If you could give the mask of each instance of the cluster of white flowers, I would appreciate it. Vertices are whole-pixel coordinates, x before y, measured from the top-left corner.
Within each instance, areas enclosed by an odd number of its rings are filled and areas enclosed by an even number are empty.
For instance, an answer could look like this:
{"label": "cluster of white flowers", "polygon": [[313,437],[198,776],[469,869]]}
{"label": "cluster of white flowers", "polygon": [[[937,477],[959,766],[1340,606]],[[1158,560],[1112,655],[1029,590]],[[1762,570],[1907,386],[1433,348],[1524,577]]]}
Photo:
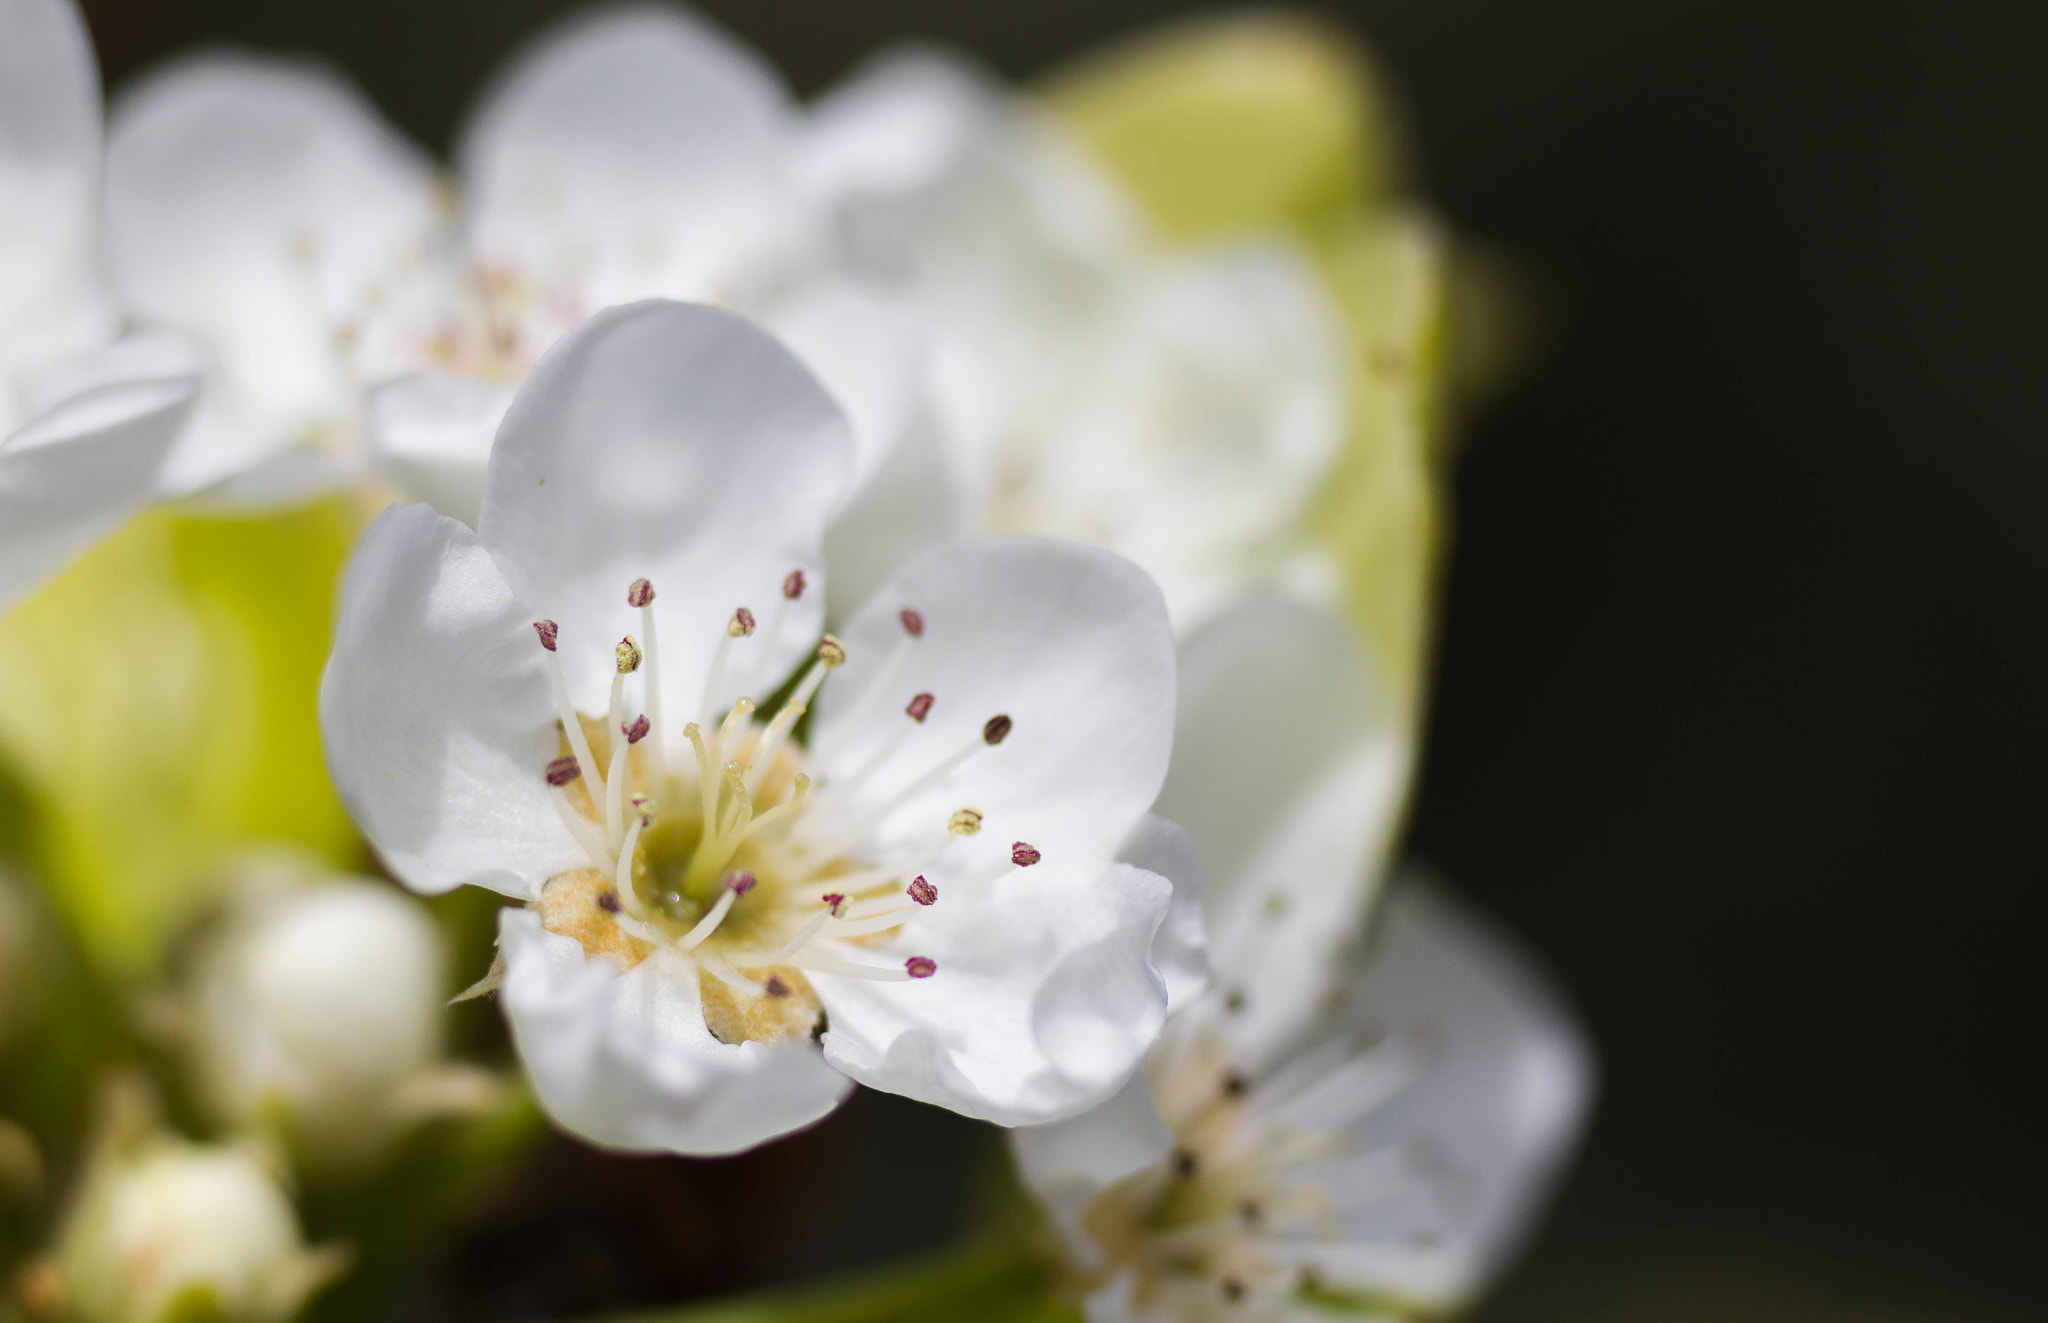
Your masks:
{"label": "cluster of white flowers", "polygon": [[[1059,1228],[1091,1319],[1434,1315],[1470,1301],[1525,1227],[1585,1108],[1590,1059],[1567,1014],[1506,943],[1419,882],[1378,895],[1414,758],[1407,726],[1345,624],[1310,599],[1328,579],[1299,523],[1339,458],[1352,401],[1337,313],[1302,249],[1277,237],[1168,249],[1102,169],[1029,103],[947,54],[893,53],[805,108],[750,54],[680,10],[630,7],[572,21],[517,58],[473,112],[457,149],[456,191],[345,82],[318,66],[238,54],[187,58],[131,87],[102,128],[91,50],[68,0],[0,0],[0,426],[0,612],[152,500],[269,510],[343,487],[417,501],[385,509],[354,551],[319,703],[332,780],[382,866],[421,895],[473,885],[503,894],[496,964],[473,991],[497,994],[534,1096],[561,1127],[613,1149],[731,1154],[817,1122],[859,1082],[1013,1128],[1018,1167]],[[270,1133],[340,1170],[363,1168],[420,1115],[477,1105],[492,1081],[440,1062],[444,962],[436,933],[402,893],[274,860],[255,869],[154,1018],[219,1126]],[[90,1317],[154,1319],[195,1279],[244,1301],[234,1317],[284,1317],[336,1263],[303,1249],[286,1198],[246,1155],[156,1137],[104,1161],[81,1194],[64,1250],[74,1306]],[[191,1218],[231,1225],[241,1247],[216,1272]]]}

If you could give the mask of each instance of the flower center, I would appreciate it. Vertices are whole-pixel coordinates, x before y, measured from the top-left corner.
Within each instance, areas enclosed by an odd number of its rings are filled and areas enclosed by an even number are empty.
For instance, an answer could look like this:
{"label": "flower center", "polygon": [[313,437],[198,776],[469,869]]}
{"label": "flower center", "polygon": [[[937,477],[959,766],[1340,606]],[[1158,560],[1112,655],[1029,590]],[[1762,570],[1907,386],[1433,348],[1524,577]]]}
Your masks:
{"label": "flower center", "polygon": [[[601,719],[575,712],[555,654],[561,638],[553,621],[536,622],[560,718],[562,751],[544,770],[564,823],[583,847],[588,866],[550,879],[539,902],[543,925],[628,968],[660,951],[694,969],[708,1026],[721,1041],[776,1040],[820,1031],[823,1010],[807,973],[885,980],[930,979],[938,964],[923,953],[876,961],[909,922],[939,901],[939,888],[922,875],[956,839],[980,833],[984,815],[973,807],[958,808],[913,846],[891,857],[876,857],[861,844],[882,820],[1006,738],[1013,725],[1007,714],[989,718],[976,739],[921,770],[903,770],[897,755],[938,701],[930,692],[910,696],[900,724],[849,776],[818,786],[799,736],[800,724],[824,682],[847,659],[843,644],[826,634],[794,683],[783,685],[771,712],[750,696],[719,706],[729,675],[752,670],[763,687],[779,677],[763,674],[788,608],[806,589],[801,571],[789,574],[765,630],[748,607],[736,608],[723,629],[694,716],[674,730],[659,683],[654,589],[644,578],[629,586],[626,601],[641,612],[640,631],[617,642],[608,713]],[[925,629],[922,616],[906,608],[897,649],[855,704],[860,717],[887,701],[902,663]],[[1017,841],[1007,864],[947,884],[972,887],[1039,860],[1036,849]],[[638,711],[627,701],[637,686]]]}
{"label": "flower center", "polygon": [[1436,1232],[1414,1222],[1415,1209],[1455,1203],[1460,1175],[1426,1139],[1396,1145],[1377,1141],[1359,1123],[1414,1082],[1435,1055],[1434,1036],[1426,1025],[1389,1036],[1370,1033],[1327,1045],[1258,1080],[1229,1067],[1220,1048],[1191,1034],[1161,1046],[1153,1066],[1154,1099],[1176,1143],[1166,1162],[1109,1186],[1080,1212],[1081,1226],[1103,1251],[1110,1274],[1132,1273],[1135,1301],[1141,1308],[1159,1306],[1191,1318],[1221,1317],[1252,1296],[1396,1318],[1425,1316],[1416,1302],[1329,1286],[1313,1259],[1315,1245],[1359,1239],[1346,1225],[1362,1213],[1391,1240],[1426,1249]]}

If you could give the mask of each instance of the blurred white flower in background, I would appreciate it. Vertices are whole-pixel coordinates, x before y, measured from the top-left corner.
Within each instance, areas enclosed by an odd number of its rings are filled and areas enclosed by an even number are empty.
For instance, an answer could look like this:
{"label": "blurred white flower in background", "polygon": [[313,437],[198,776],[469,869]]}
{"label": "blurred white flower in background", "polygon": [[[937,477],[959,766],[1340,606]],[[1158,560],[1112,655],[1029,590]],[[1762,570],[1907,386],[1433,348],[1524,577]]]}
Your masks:
{"label": "blurred white flower in background", "polygon": [[1079,536],[1131,556],[1163,582],[1177,623],[1191,623],[1246,583],[1279,575],[1321,584],[1297,524],[1341,450],[1350,399],[1339,318],[1303,250],[1280,236],[1168,251],[1109,174],[1027,100],[952,57],[925,51],[882,59],[806,111],[769,67],[707,23],[674,8],[631,7],[572,18],[530,45],[485,92],[457,145],[458,201],[450,203],[428,162],[335,75],[295,62],[247,56],[190,56],[143,81],[116,107],[108,172],[109,245],[121,292],[147,320],[198,334],[215,366],[207,410],[177,464],[187,486],[243,474],[213,495],[264,499],[306,490],[364,461],[444,512],[474,523],[489,443],[512,388],[555,338],[600,307],[652,295],[711,302],[747,313],[783,336],[849,410],[857,443],[857,489],[827,541],[842,614],[915,549],[964,530]]}
{"label": "blurred white flower in background", "polygon": [[[1117,857],[1157,795],[1172,739],[1172,639],[1157,588],[1130,564],[1097,549],[1029,539],[959,541],[917,556],[835,637],[821,640],[820,539],[853,465],[843,413],[794,355],[738,316],[703,306],[653,301],[603,311],[559,341],[518,393],[493,453],[477,530],[419,505],[385,512],[356,553],[321,700],[330,766],[353,815],[392,872],[423,893],[479,884],[530,903],[501,915],[502,1001],[536,1094],[559,1124],[609,1147],[711,1153],[741,1150],[819,1119],[858,1081],[1009,1125],[1073,1115],[1119,1088],[1159,1032],[1167,996],[1150,951],[1172,893],[1168,880]],[[801,665],[796,688],[756,712]]]}
{"label": "blurred white flower in background", "polygon": [[1505,940],[1426,887],[1405,883],[1386,898],[1362,955],[1348,949],[1377,887],[1401,783],[1395,727],[1349,636],[1336,622],[1282,602],[1253,599],[1198,631],[1184,644],[1178,743],[1159,809],[1188,824],[1208,927],[1214,987],[1175,1011],[1145,1070],[1110,1104],[1069,1122],[1013,1133],[1021,1174],[1060,1226],[1095,1320],[1438,1316],[1473,1300],[1529,1225],[1582,1120],[1590,1091],[1590,1052],[1556,997]]}
{"label": "blurred white flower in background", "polygon": [[97,1137],[57,1241],[54,1260],[31,1267],[23,1291],[52,1311],[93,1323],[163,1323],[192,1318],[216,1318],[228,1323],[279,1323],[297,1313],[308,1297],[346,1268],[350,1255],[341,1246],[306,1246],[289,1195],[260,1160],[239,1148],[184,1142],[159,1128],[145,1087],[132,1078],[117,1076],[103,1093]]}
{"label": "blurred white flower in background", "polygon": [[89,37],[70,0],[0,0],[0,614],[147,504],[157,492],[160,468],[189,411],[197,386],[197,361],[186,346],[165,337],[116,338],[121,323],[99,268],[101,153],[100,90]]}
{"label": "blurred white flower in background", "polygon": [[193,1087],[214,1121],[234,1133],[272,1135],[288,1144],[301,1169],[317,1177],[352,1175],[375,1163],[407,1127],[431,1116],[473,1113],[496,1097],[496,1080],[485,1071],[441,1059],[449,986],[442,937],[420,902],[382,882],[344,875],[297,856],[265,856],[239,863],[226,911],[202,935],[178,991],[154,1009],[188,1064]]}

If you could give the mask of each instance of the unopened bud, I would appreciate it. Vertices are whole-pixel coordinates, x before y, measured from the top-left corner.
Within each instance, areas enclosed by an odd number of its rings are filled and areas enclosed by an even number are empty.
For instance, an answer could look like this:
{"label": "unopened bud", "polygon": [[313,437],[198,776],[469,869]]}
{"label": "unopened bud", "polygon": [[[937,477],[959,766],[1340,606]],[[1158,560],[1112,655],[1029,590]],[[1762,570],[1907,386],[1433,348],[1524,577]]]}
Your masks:
{"label": "unopened bud", "polygon": [[925,623],[921,613],[914,609],[906,607],[899,612],[899,620],[906,634],[914,638],[922,636],[925,627]]}
{"label": "unopened bud", "polygon": [[792,601],[800,599],[806,587],[806,579],[802,569],[794,569],[786,576],[781,586],[781,590],[785,598]]}
{"label": "unopened bud", "polygon": [[579,763],[574,756],[565,756],[552,760],[546,767],[545,774],[548,784],[555,787],[562,787],[578,779],[581,774]]}
{"label": "unopened bud", "polygon": [[1013,728],[1013,720],[1006,714],[1000,714],[989,719],[985,724],[983,730],[983,740],[990,746],[1000,745]]}
{"label": "unopened bud", "polygon": [[1013,864],[1019,867],[1029,867],[1038,863],[1043,858],[1039,850],[1024,842],[1014,842],[1011,856]]}
{"label": "unopened bud", "polygon": [[635,608],[645,607],[654,600],[655,594],[650,581],[645,578],[638,578],[630,585],[627,596],[628,605]]}
{"label": "unopened bud", "polygon": [[905,970],[912,979],[922,979],[931,977],[936,972],[937,964],[932,958],[921,956],[912,956],[905,961]]}
{"label": "unopened bud", "polygon": [[949,820],[948,829],[951,834],[963,836],[975,836],[980,830],[984,815],[978,810],[971,807],[963,807],[952,814]]}
{"label": "unopened bud", "polygon": [[817,656],[828,669],[835,668],[845,663],[847,654],[843,645],[834,635],[826,634],[821,640],[817,650]]}
{"label": "unopened bud", "polygon": [[935,701],[934,696],[928,692],[921,692],[913,697],[905,709],[907,715],[915,722],[924,723]]}
{"label": "unopened bud", "polygon": [[756,620],[753,614],[748,608],[741,606],[736,609],[729,621],[727,628],[728,635],[733,638],[750,637],[756,630]]}
{"label": "unopened bud", "polygon": [[651,724],[648,717],[642,714],[633,721],[622,725],[621,730],[629,744],[636,744],[648,734],[651,728]]}
{"label": "unopened bud", "polygon": [[557,623],[551,620],[541,620],[532,623],[534,628],[544,649],[552,653],[557,650],[559,627]]}
{"label": "unopened bud", "polygon": [[931,906],[939,896],[936,887],[923,876],[919,874],[906,889],[906,895],[920,906]]}
{"label": "unopened bud", "polygon": [[642,652],[632,636],[628,635],[623,638],[615,648],[615,658],[618,674],[630,674],[636,672],[642,663]]}

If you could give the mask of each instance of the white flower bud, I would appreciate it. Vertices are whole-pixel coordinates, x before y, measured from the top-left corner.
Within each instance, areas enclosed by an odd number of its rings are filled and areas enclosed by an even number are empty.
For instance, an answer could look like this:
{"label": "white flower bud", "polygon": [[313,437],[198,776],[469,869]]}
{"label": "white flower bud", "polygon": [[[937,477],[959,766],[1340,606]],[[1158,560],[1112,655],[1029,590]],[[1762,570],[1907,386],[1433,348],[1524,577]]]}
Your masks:
{"label": "white flower bud", "polygon": [[406,1123],[418,1116],[419,1085],[436,1071],[446,1001],[445,960],[440,938],[423,905],[385,884],[353,879],[310,885],[286,872],[251,884],[219,933],[202,947],[189,985],[189,1049],[199,1091],[220,1122],[239,1129],[280,1120],[305,1163],[320,1174],[353,1170],[374,1161]]}
{"label": "white flower bud", "polygon": [[226,1323],[272,1323],[294,1314],[307,1296],[345,1266],[345,1256],[336,1249],[307,1249],[302,1240],[292,1205],[269,1173],[251,1156],[239,1150],[156,1138],[127,1153],[105,1153],[91,1173],[62,1234],[57,1254],[66,1314],[89,1323],[164,1323],[169,1319],[217,1318]]}

